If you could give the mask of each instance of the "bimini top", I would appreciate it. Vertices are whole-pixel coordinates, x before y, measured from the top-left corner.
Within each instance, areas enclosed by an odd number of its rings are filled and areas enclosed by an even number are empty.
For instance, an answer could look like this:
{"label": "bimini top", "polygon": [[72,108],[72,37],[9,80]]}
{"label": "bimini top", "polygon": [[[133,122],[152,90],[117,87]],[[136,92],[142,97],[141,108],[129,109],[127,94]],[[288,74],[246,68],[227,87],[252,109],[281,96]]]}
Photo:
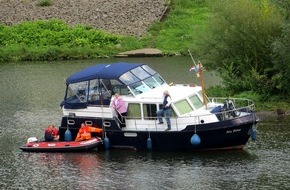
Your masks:
{"label": "bimini top", "polygon": [[97,79],[114,79],[118,80],[120,76],[128,71],[144,64],[135,63],[131,63],[119,62],[120,63],[108,64],[98,64],[87,68],[75,73],[69,77],[67,78],[66,83],[67,85],[73,83],[90,80]]}

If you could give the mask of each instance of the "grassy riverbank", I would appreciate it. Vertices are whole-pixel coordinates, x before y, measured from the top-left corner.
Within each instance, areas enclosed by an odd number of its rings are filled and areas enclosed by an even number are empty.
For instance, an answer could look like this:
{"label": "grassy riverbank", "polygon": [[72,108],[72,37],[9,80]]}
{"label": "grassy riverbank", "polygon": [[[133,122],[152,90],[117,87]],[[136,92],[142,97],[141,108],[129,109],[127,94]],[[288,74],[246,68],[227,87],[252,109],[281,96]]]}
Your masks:
{"label": "grassy riverbank", "polygon": [[45,21],[40,20],[38,21],[24,22],[20,24],[12,26],[8,26],[0,25],[0,61],[24,61],[59,60],[82,59],[88,59],[111,56],[122,50],[128,49],[122,45],[127,41],[137,41],[132,37],[128,37],[110,34],[103,31],[97,30],[89,26],[79,25],[71,27],[61,20],[51,19],[53,20]]}
{"label": "grassy riverbank", "polygon": [[[154,47],[162,50],[166,54],[172,55],[179,54],[188,55],[188,49],[195,49],[197,41],[201,34],[205,32],[205,30],[209,17],[211,13],[210,7],[211,1],[203,0],[196,1],[188,0],[182,1],[176,0],[172,2],[170,8],[170,13],[165,18],[163,22],[159,22],[154,24],[149,30],[149,34],[144,39],[148,39],[145,45]],[[193,52],[194,55],[197,52]]]}

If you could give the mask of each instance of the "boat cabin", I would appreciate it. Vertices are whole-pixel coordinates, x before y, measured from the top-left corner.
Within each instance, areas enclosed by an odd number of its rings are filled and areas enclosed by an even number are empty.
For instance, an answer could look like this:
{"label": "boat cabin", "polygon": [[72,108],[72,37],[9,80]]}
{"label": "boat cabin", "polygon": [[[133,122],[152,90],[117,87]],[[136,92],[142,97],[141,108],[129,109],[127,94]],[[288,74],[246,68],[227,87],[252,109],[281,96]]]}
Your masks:
{"label": "boat cabin", "polygon": [[148,66],[143,64],[137,64],[119,63],[118,67],[108,64],[101,64],[94,66],[88,68],[73,75],[68,78],[66,82],[67,86],[65,98],[62,104],[65,108],[76,109],[83,108],[89,105],[94,105],[105,106],[109,105],[112,95],[116,92],[120,94],[120,95],[133,96],[135,97],[150,90],[163,85],[166,83],[162,77],[156,72]]}

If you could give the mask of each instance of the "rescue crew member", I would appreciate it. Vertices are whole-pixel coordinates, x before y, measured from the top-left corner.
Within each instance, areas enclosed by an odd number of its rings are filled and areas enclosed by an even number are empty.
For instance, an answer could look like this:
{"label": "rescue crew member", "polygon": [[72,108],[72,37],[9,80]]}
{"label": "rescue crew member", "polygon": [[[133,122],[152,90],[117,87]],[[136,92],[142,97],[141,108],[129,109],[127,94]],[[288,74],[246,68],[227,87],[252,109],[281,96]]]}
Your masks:
{"label": "rescue crew member", "polygon": [[45,130],[45,134],[44,137],[45,141],[55,141],[59,140],[59,132],[57,128],[53,125],[49,125]]}
{"label": "rescue crew member", "polygon": [[91,132],[101,133],[102,131],[102,129],[94,127],[89,126],[91,125],[86,125],[83,123],[82,123],[77,135],[75,141],[79,141],[91,139]]}

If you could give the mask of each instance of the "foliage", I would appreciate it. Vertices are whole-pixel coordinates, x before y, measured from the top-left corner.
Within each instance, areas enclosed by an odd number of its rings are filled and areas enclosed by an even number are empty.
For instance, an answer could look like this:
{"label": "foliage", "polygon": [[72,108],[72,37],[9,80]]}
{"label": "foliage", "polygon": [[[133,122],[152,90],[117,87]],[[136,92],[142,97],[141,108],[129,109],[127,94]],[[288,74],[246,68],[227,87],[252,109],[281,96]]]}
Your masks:
{"label": "foliage", "polygon": [[207,89],[206,92],[207,96],[212,97],[226,97],[231,96],[231,94],[225,87],[220,85],[215,85],[217,86],[212,86]]}
{"label": "foliage", "polygon": [[252,91],[244,91],[234,96],[237,98],[242,98],[246,97],[254,101],[256,106],[256,110],[274,110],[281,109],[285,110],[289,109],[290,105],[290,101],[288,101],[284,99],[279,96],[273,96],[265,101],[263,95],[256,93],[258,92]]}
{"label": "foliage", "polygon": [[265,96],[272,94],[277,94],[281,93],[273,79],[275,73],[279,72],[275,67],[272,57],[272,44],[282,33],[281,29],[283,18],[276,8],[265,1],[253,1],[241,0],[233,1],[225,0],[221,2],[219,0],[213,7],[214,14],[211,17],[207,32],[200,38],[198,51],[202,53],[206,67],[210,69],[214,69],[219,71],[227,89],[231,89],[235,93],[246,91],[255,91],[261,93]]}
{"label": "foliage", "polygon": [[[78,59],[102,57],[115,54],[123,49],[129,49],[121,46],[122,40],[127,41],[131,37],[125,37],[111,34],[98,30],[96,30],[89,26],[79,25],[71,27],[62,21],[56,20],[43,21],[39,20],[40,21],[25,22],[12,26],[8,26],[0,25],[0,61],[34,60],[44,60],[67,59]],[[137,40],[131,40],[131,46],[136,46]]]}
{"label": "foliage", "polygon": [[280,37],[276,38],[273,44],[273,52],[274,70],[277,71],[273,74],[272,79],[273,83],[278,90],[279,88],[279,90],[283,96],[287,97],[288,96],[289,98],[290,91],[289,87],[290,81],[290,53],[289,55],[290,49],[290,1],[288,0],[280,0],[276,2],[276,0],[272,0],[277,3],[282,7],[283,7],[282,11],[284,12],[285,20],[283,24],[282,31],[282,33]]}
{"label": "foliage", "polygon": [[197,37],[197,33],[204,32],[204,22],[208,19],[209,13],[209,9],[207,4],[207,0],[172,0],[169,8],[170,14],[166,15],[164,21],[154,23],[149,30],[148,36],[146,38],[149,36],[150,39],[147,45],[150,47],[154,47],[160,49],[164,52],[170,54],[179,53],[183,54],[188,55],[187,49],[195,46],[195,42]]}
{"label": "foliage", "polygon": [[254,91],[244,91],[239,93],[235,93],[235,94],[229,91],[225,87],[219,86],[213,86],[206,90],[208,96],[211,97],[227,97],[242,98],[246,98],[251,100],[254,101],[255,105],[255,110],[259,111],[264,110],[273,110],[273,111],[278,109],[289,110],[290,106],[290,101],[280,96],[271,96],[271,97],[267,99],[262,95]]}
{"label": "foliage", "polygon": [[37,4],[37,5],[41,7],[50,6],[53,4],[52,0],[39,0]]}
{"label": "foliage", "polygon": [[34,22],[24,22],[18,25],[11,27],[4,27],[1,31],[2,40],[0,41],[0,45],[5,46],[16,44],[21,44],[41,46],[46,46],[55,45],[59,46],[61,45],[71,47],[78,47],[87,46],[92,47],[109,46],[117,44],[120,42],[120,37],[113,35],[100,31],[95,30],[90,27],[79,25],[71,28],[66,24],[62,21],[58,20],[54,20],[46,21],[39,20]]}

